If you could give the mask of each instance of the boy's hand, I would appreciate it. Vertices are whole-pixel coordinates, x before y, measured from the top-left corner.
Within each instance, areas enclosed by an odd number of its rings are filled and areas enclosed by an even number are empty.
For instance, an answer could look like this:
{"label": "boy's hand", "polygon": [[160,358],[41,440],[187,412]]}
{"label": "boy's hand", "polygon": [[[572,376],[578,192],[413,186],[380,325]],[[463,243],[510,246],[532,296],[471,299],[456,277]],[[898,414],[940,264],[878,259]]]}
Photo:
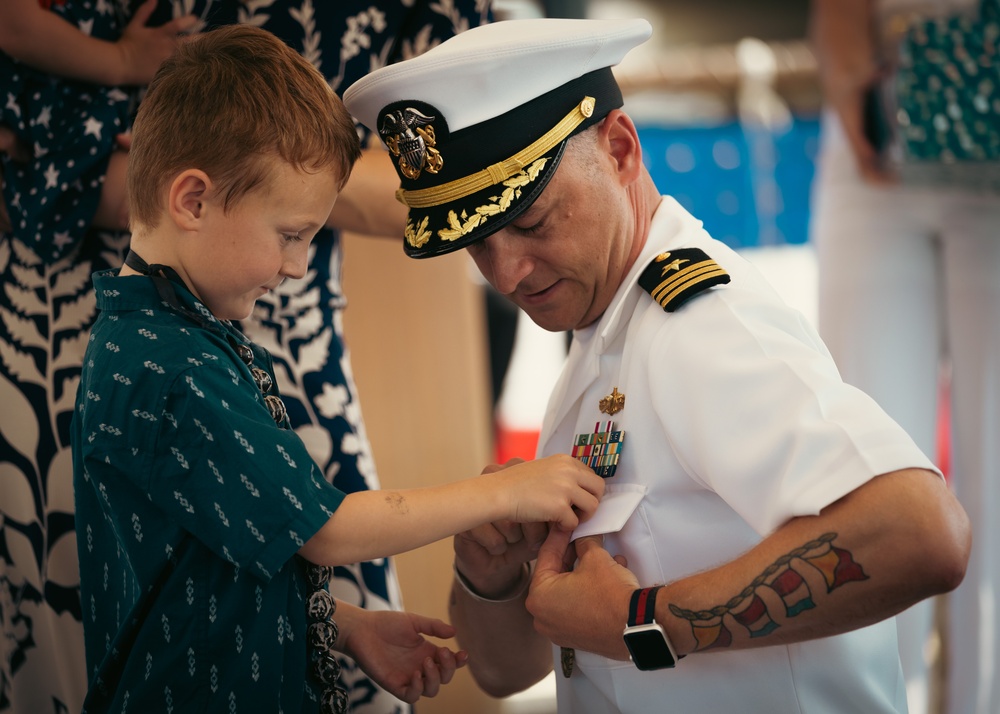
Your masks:
{"label": "boy's hand", "polygon": [[174,52],[184,33],[192,29],[198,22],[198,18],[193,15],[186,15],[167,22],[158,27],[147,27],[146,23],[156,7],[157,0],[147,0],[138,9],[126,27],[116,46],[121,56],[123,85],[144,85],[149,83],[162,62]]}
{"label": "boy's hand", "polygon": [[500,480],[510,505],[509,519],[518,522],[549,522],[557,524],[564,530],[571,531],[595,512],[605,488],[604,480],[581,461],[565,454],[556,455],[515,465],[491,476]]}
{"label": "boy's hand", "polygon": [[386,611],[358,611],[346,637],[343,652],[355,660],[365,673],[392,695],[409,703],[416,702],[421,696],[432,697],[437,695],[441,685],[449,683],[457,669],[465,666],[468,656],[464,651],[453,652],[446,647],[439,647],[428,641],[423,635],[439,638],[452,638],[455,633],[454,628],[443,621],[406,612]]}

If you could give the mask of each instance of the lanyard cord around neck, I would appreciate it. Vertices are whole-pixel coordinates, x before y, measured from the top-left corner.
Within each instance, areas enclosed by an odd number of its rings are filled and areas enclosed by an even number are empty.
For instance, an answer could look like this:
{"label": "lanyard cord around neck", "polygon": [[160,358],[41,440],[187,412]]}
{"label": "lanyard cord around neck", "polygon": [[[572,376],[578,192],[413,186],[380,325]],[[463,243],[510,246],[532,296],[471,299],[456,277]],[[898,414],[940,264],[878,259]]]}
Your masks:
{"label": "lanyard cord around neck", "polygon": [[[142,274],[151,278],[162,300],[175,309],[189,315],[193,315],[192,311],[184,307],[178,299],[173,282],[184,284],[183,280],[175,270],[169,266],[161,264],[150,265],[136,252],[130,249],[126,255],[124,263],[128,267]],[[198,319],[199,324],[204,320]]]}

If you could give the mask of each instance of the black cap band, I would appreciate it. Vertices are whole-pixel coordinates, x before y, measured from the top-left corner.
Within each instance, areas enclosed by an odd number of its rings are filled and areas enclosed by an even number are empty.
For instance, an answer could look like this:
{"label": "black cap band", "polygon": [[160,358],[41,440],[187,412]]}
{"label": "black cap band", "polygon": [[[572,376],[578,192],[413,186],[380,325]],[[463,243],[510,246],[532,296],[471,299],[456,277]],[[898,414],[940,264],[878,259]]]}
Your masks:
{"label": "black cap band", "polygon": [[[609,66],[586,74],[499,116],[452,133],[448,130],[446,117],[431,105],[415,101],[396,101],[380,111],[379,133],[390,148],[401,183],[400,195],[411,207],[406,228],[404,249],[412,257],[429,257],[455,251],[495,233],[529,207],[543,189],[560,162],[567,139],[593,125],[624,103],[621,92]],[[492,175],[489,181],[470,182],[467,190],[462,187],[465,179],[508,161],[542,138],[584,102],[594,107],[591,113],[582,115],[571,131],[540,156],[530,158],[523,166],[514,161],[513,169]],[[406,201],[409,192],[426,200]],[[435,190],[446,185],[448,189],[437,199]]]}

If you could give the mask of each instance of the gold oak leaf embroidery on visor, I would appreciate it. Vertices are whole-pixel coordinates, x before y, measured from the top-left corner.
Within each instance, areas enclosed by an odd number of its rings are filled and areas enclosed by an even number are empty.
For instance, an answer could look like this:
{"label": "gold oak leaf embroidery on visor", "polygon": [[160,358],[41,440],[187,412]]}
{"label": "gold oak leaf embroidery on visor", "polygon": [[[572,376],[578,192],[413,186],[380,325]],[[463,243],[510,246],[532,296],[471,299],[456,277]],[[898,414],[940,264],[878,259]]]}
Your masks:
{"label": "gold oak leaf embroidery on visor", "polygon": [[412,220],[408,220],[404,230],[404,237],[408,244],[414,248],[419,248],[426,244],[430,238],[432,234],[427,228],[429,221],[429,216],[425,216],[417,227]]}
{"label": "gold oak leaf embroidery on visor", "polygon": [[[506,188],[499,197],[491,195],[490,199],[493,203],[477,207],[471,217],[463,210],[460,217],[454,210],[448,212],[449,227],[438,231],[438,236],[444,241],[453,241],[467,234],[486,221],[489,216],[493,216],[506,211],[515,199],[520,198],[523,187],[533,182],[549,160],[549,157],[543,157],[534,162],[526,168],[502,182]],[[410,243],[416,247],[420,246]]]}

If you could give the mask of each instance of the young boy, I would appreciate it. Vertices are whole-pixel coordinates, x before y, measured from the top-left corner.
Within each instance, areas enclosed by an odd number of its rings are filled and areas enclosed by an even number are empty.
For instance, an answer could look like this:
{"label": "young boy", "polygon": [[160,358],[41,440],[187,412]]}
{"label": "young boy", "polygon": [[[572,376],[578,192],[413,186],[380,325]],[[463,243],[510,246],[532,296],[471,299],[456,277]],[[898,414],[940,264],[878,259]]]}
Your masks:
{"label": "young boy", "polygon": [[350,656],[387,690],[408,701],[435,694],[465,658],[425,641],[423,634],[448,638],[454,631],[443,623],[402,613],[370,612],[341,606],[333,622],[334,604],[324,586],[333,565],[386,557],[490,521],[553,522],[569,530],[595,510],[604,482],[582,463],[566,456],[522,464],[438,488],[342,494],[325,481],[286,419],[266,354],[227,322],[248,317],[258,296],[306,270],[309,242],[324,223],[360,151],[352,120],[316,69],[264,30],[237,25],[206,34],[181,46],[153,80],[136,118],[127,184],[133,238],[125,268],[94,275],[100,313],[87,350],[73,425],[74,479],[87,656],[91,681],[84,712],[134,711],[337,712],[347,708],[331,647]]}

